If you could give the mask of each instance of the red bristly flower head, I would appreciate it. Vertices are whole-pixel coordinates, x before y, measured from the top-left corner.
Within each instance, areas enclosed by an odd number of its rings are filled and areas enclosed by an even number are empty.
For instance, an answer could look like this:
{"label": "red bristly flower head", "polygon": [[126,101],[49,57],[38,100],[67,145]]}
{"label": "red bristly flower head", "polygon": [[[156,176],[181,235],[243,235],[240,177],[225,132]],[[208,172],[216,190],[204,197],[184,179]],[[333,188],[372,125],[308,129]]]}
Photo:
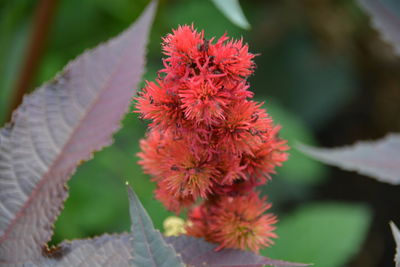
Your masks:
{"label": "red bristly flower head", "polygon": [[187,119],[194,121],[197,123],[203,123],[207,125],[217,124],[219,121],[224,120],[224,110],[230,102],[230,93],[220,88],[211,86],[211,84],[204,80],[200,79],[200,81],[187,84],[188,88],[182,88],[178,91],[181,98],[183,111]]}
{"label": "red bristly flower head", "polygon": [[222,197],[216,202],[206,202],[200,207],[195,208],[190,215],[190,222],[187,227],[187,233],[194,236],[203,237],[209,241],[221,244],[217,249],[218,250],[225,247],[230,248],[249,249],[256,252],[262,247],[273,244],[272,238],[277,238],[274,232],[277,220],[275,216],[271,214],[264,214],[272,205],[265,202],[265,199],[260,199],[257,193],[251,192],[250,194],[234,197]]}
{"label": "red bristly flower head", "polygon": [[285,141],[278,138],[277,134],[280,128],[274,125],[272,119],[262,107],[262,103],[252,102],[253,93],[249,91],[248,77],[253,73],[255,65],[253,61],[255,55],[248,52],[248,45],[241,41],[231,40],[225,35],[217,40],[204,38],[204,32],[197,32],[193,26],[181,26],[163,39],[163,50],[166,57],[163,61],[164,66],[155,82],[148,82],[135,100],[137,111],[143,119],[151,120],[147,137],[140,143],[142,151],[137,155],[142,159],[138,162],[157,184],[156,196],[169,210],[179,213],[184,207],[189,210],[192,224],[188,229],[188,234],[199,236],[220,244],[219,248],[226,247],[257,250],[272,243],[275,217],[264,213],[270,206],[254,192],[256,187],[266,183],[267,179],[287,158],[286,152],[288,148]]}

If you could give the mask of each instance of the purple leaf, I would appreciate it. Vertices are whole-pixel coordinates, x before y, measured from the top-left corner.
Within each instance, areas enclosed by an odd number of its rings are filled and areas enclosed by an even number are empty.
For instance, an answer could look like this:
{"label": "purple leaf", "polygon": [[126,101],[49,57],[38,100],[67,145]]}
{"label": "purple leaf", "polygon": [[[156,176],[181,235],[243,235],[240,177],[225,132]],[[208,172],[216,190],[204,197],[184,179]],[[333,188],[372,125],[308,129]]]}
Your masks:
{"label": "purple leaf", "polygon": [[380,181],[396,185],[400,184],[400,134],[390,134],[378,141],[363,142],[359,142],[351,146],[330,149],[313,147],[299,144],[298,149],[307,155],[317,160],[327,164],[339,167],[346,170],[356,171],[361,174],[373,177]]}
{"label": "purple leaf", "polygon": [[66,182],[74,172],[78,164],[91,158],[93,153],[112,143],[112,134],[120,128],[120,120],[127,111],[133,94],[143,72],[145,57],[145,48],[156,5],[152,3],[138,20],[122,34],[110,41],[92,50],[86,52],[66,66],[64,70],[52,81],[43,85],[30,95],[25,97],[20,107],[14,112],[12,122],[0,130],[0,264],[10,264],[36,260],[42,257],[42,247],[51,237],[53,223],[58,215],[67,196]]}
{"label": "purple leaf", "polygon": [[46,256],[34,261],[27,262],[26,265],[31,266],[55,266],[59,267],[82,266],[107,266],[112,267],[116,266],[121,267],[130,266],[129,261],[131,258],[131,248],[130,244],[132,236],[125,234],[120,234],[110,235],[106,234],[92,239],[75,240],[71,242],[64,242],[59,245],[55,251],[46,255]]}
{"label": "purple leaf", "polygon": [[133,259],[129,262],[134,266],[159,267],[167,267],[171,266],[176,267],[185,267],[181,259],[177,254],[172,246],[166,243],[161,234],[158,230],[154,229],[154,227],[150,217],[142,205],[134,191],[128,186],[128,194],[130,207],[132,239],[131,243]]}
{"label": "purple leaf", "polygon": [[187,265],[197,267],[206,267],[204,266],[213,267],[260,267],[265,265],[270,266],[308,266],[311,264],[295,263],[271,259],[255,254],[251,252],[234,249],[224,249],[218,252],[214,251],[217,245],[206,242],[201,239],[182,235],[183,236],[171,237],[167,237],[165,240],[173,246],[178,254],[180,254],[183,260]]}
{"label": "purple leaf", "polygon": [[[132,251],[134,252],[134,245],[135,234],[126,234],[103,235],[92,239],[77,240],[61,243],[54,253],[48,255],[37,260],[25,262],[30,266],[55,266],[59,267],[78,266],[132,266]],[[173,246],[175,250],[180,255],[187,266],[198,267],[248,267],[275,266],[309,266],[310,264],[295,263],[271,259],[246,251],[231,249],[227,249],[217,252],[214,249],[218,246],[206,242],[201,239],[185,236],[180,236],[176,237],[165,237],[166,243]],[[168,266],[177,266],[175,265],[165,265]],[[143,266],[141,265],[133,265],[134,266]]]}
{"label": "purple leaf", "polygon": [[[371,16],[373,26],[381,33],[384,40],[392,44],[394,48],[397,55],[400,55],[400,12],[397,12],[396,11],[395,5],[397,5],[397,10],[399,11],[398,1],[392,1],[392,4],[386,2],[389,1],[379,0],[358,0],[359,4],[364,10],[367,13]],[[397,2],[397,4],[393,3]]]}

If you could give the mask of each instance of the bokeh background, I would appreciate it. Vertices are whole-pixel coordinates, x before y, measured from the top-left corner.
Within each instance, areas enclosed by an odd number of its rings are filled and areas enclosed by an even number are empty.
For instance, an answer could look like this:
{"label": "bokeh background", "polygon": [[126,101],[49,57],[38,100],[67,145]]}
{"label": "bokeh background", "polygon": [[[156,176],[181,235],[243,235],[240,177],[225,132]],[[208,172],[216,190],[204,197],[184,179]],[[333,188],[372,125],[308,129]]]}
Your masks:
{"label": "bokeh background", "polygon": [[[259,54],[256,59],[257,69],[249,81],[258,101],[265,101],[265,107],[277,123],[283,126],[281,135],[292,146],[290,159],[262,190],[273,204],[273,211],[280,219],[277,232],[279,236],[274,246],[261,252],[269,257],[301,262],[312,262],[321,267],[354,266],[393,266],[394,245],[388,224],[390,220],[400,224],[400,189],[363,176],[322,165],[304,156],[294,148],[297,142],[328,147],[350,144],[359,139],[375,139],[383,136],[388,132],[400,132],[400,62],[394,55],[390,46],[381,41],[377,32],[371,28],[368,18],[353,0],[254,0],[240,1],[252,29],[246,31],[234,25],[208,0],[161,0],[149,42],[147,70],[144,79],[153,80],[161,66],[160,38],[181,24],[194,24],[196,28],[205,30],[207,37],[219,36],[226,32],[234,38],[244,38],[253,53]],[[154,185],[137,164],[138,142],[145,134],[146,122],[141,121],[131,112],[123,121],[123,128],[115,136],[115,144],[95,154],[94,159],[81,165],[69,183],[70,195],[55,226],[55,234],[51,242],[55,244],[65,239],[92,237],[106,232],[110,233],[130,230],[125,181],[129,181],[152,218],[156,227],[162,231],[163,220],[170,215],[153,197]],[[84,51],[117,34],[133,22],[147,4],[148,0],[58,0],[39,62],[39,66],[32,71],[34,78],[29,87],[29,91],[50,79],[69,61]],[[2,125],[6,122],[21,74],[21,68],[25,60],[36,10],[41,1],[23,0],[2,0],[0,5],[0,121]]]}

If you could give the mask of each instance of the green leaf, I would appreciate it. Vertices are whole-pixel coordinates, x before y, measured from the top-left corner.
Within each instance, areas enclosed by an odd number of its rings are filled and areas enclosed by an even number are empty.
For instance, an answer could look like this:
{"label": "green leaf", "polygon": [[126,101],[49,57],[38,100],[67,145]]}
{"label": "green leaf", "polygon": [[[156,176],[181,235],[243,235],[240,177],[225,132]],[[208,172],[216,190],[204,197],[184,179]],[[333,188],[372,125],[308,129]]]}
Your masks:
{"label": "green leaf", "polygon": [[328,204],[319,203],[302,207],[292,215],[285,218],[277,225],[277,233],[279,237],[273,246],[264,250],[262,254],[269,257],[276,258],[284,258],[291,261],[312,262],[317,266],[330,267],[344,266],[359,249],[363,241],[370,224],[370,213],[365,207],[357,205],[343,204],[336,204],[332,203]]}
{"label": "green leaf", "polygon": [[130,263],[138,267],[144,266],[149,267],[157,267],[161,266],[168,267],[172,266],[180,267],[184,267],[182,260],[176,253],[173,247],[167,244],[158,230],[154,229],[153,223],[136,195],[130,187],[128,187],[128,194],[130,206],[130,212],[132,224],[131,229],[133,238],[132,239],[132,250],[133,258]]}
{"label": "green leaf", "polygon": [[250,29],[251,27],[244,14],[242,10],[238,0],[212,0],[212,1],[219,10],[234,24],[244,29]]}
{"label": "green leaf", "polygon": [[[199,30],[203,29],[207,29],[204,36],[208,39],[228,33],[229,36],[237,39],[246,34],[246,31],[234,25],[224,16],[221,13],[211,1],[204,1],[190,0],[186,1],[184,5],[172,2],[168,5],[165,6],[165,13],[168,14],[168,20],[164,21],[167,23],[166,27],[171,28],[175,28],[179,25],[186,24],[190,24],[194,23],[195,28]],[[160,32],[153,44],[151,48],[155,51],[159,52],[159,35],[166,33]],[[207,17],[203,15],[207,13]],[[212,20],[209,19],[211,16]],[[159,59],[160,55],[157,56]]]}

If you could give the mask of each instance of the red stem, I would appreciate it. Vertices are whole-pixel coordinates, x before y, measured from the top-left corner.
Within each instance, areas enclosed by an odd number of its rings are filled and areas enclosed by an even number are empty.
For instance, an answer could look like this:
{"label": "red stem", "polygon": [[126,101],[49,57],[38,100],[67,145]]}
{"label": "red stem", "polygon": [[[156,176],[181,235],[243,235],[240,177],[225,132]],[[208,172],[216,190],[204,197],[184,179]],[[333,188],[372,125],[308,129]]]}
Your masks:
{"label": "red stem", "polygon": [[22,66],[18,80],[17,80],[9,111],[6,119],[9,121],[13,112],[21,103],[24,95],[31,85],[32,81],[35,76],[43,54],[45,44],[50,28],[51,22],[54,16],[57,0],[39,0],[37,6],[34,17],[31,36],[26,52],[26,56]]}

